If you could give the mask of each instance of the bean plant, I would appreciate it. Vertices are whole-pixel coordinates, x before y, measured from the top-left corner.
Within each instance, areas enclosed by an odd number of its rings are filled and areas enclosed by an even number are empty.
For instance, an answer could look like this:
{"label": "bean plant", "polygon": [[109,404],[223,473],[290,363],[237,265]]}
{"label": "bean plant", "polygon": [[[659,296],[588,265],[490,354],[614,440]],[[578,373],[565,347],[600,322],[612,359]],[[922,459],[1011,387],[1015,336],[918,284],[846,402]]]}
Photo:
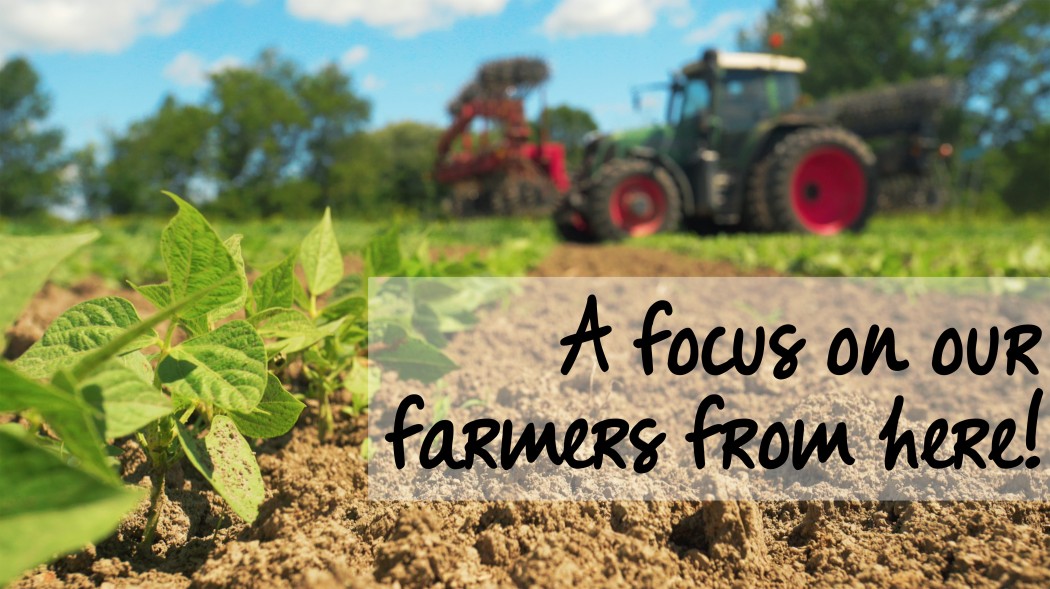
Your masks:
{"label": "bean plant", "polygon": [[[150,477],[148,517],[139,549],[149,550],[159,525],[167,473],[183,461],[191,464],[242,520],[252,523],[264,498],[263,479],[251,445],[257,440],[285,435],[297,422],[305,406],[280,380],[290,359],[302,361],[306,395],[318,402],[318,432],[325,438],[335,424],[330,397],[341,388],[351,392],[351,411],[366,411],[368,380],[376,375],[371,353],[407,377],[429,382],[440,378],[456,367],[439,349],[452,322],[427,302],[406,314],[393,314],[381,348],[368,347],[368,276],[461,271],[454,264],[434,265],[425,251],[403,259],[395,232],[383,234],[365,252],[366,276],[346,276],[329,211],[304,239],[297,251],[250,282],[238,235],[223,240],[194,206],[170,193],[179,211],[162,231],[159,244],[167,278],[163,283],[131,286],[157,309],[146,319],[127,298],[106,296],[81,302],[55,318],[38,341],[13,363],[0,361],[0,412],[19,417],[0,426],[0,586],[32,566],[105,537],[143,498],[143,489],[125,485],[118,476],[116,441],[134,438],[148,457]],[[0,325],[10,325],[61,258],[96,238],[95,233],[62,237],[0,237]],[[434,321],[443,328],[419,328]]]}

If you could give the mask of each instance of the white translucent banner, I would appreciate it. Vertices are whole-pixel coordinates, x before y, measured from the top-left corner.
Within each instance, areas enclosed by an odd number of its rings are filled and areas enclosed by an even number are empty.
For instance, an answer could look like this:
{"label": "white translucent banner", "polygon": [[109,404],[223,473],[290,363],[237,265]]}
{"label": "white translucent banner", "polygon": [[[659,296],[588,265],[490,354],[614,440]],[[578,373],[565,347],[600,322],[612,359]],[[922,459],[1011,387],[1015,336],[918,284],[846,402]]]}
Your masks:
{"label": "white translucent banner", "polygon": [[[810,499],[927,500],[1049,500],[1047,465],[1050,443],[1049,404],[1040,402],[1050,364],[1050,341],[1041,332],[1050,319],[1050,279],[625,278],[397,279],[370,282],[370,348],[382,373],[371,392],[369,489],[372,500]],[[459,366],[436,381],[431,354],[405,344],[414,337],[426,340]]]}

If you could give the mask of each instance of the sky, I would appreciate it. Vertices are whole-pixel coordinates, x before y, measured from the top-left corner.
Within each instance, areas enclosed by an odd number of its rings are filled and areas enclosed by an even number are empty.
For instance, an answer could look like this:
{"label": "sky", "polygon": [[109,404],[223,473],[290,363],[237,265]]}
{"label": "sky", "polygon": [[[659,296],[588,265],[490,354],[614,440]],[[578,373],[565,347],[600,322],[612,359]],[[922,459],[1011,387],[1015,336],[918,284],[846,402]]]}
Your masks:
{"label": "sky", "polygon": [[[355,89],[373,102],[372,128],[407,118],[441,125],[448,121],[444,106],[486,59],[520,55],[543,57],[554,71],[545,96],[550,105],[566,103],[590,110],[604,130],[612,130],[648,123],[662,116],[661,96],[651,96],[641,114],[631,109],[631,86],[666,80],[669,72],[696,58],[705,47],[734,48],[738,29],[752,26],[773,0],[0,0],[0,60],[23,54],[39,72],[53,101],[50,122],[65,129],[68,148],[106,140],[107,132],[118,132],[154,111],[168,92],[185,101],[198,101],[207,93],[207,73],[250,62],[263,50],[272,47],[310,69],[334,61],[351,74]],[[535,97],[529,108],[540,108]]]}

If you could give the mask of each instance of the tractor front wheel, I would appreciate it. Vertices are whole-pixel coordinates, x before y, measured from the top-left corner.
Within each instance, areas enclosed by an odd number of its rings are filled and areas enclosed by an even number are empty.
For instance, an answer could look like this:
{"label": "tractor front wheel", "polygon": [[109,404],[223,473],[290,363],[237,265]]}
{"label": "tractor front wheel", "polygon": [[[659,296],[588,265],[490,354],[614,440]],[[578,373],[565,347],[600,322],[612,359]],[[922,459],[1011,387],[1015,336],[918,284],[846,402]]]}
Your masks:
{"label": "tractor front wheel", "polygon": [[796,231],[830,235],[849,230],[860,230],[874,211],[876,202],[875,169],[876,158],[864,141],[850,131],[836,127],[801,129],[790,134],[776,144],[770,154],[754,168],[750,184],[750,209],[752,224],[759,228],[780,231]]}
{"label": "tractor front wheel", "polygon": [[629,237],[639,237],[676,229],[681,221],[681,197],[672,177],[665,169],[651,162],[640,159],[623,159],[608,162],[597,172],[597,181],[585,194],[584,210],[591,234],[599,241],[619,240]]}
{"label": "tractor front wheel", "polygon": [[591,243],[595,240],[581,206],[582,197],[577,193],[571,192],[563,196],[553,214],[554,224],[559,236],[564,240],[573,243]]}

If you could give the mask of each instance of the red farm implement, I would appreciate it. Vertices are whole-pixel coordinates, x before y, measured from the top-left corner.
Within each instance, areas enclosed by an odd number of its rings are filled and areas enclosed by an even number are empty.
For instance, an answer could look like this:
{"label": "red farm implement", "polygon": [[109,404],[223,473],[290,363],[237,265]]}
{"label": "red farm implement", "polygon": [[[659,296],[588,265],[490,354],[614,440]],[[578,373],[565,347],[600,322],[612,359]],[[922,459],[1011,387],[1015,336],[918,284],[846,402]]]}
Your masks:
{"label": "red farm implement", "polygon": [[545,215],[551,211],[561,195],[569,190],[570,182],[566,171],[565,150],[561,144],[545,141],[546,131],[542,122],[534,129],[525,115],[524,102],[527,96],[546,82],[550,72],[545,62],[536,59],[516,58],[490,62],[481,66],[474,78],[448,106],[453,121],[440,138],[434,172],[436,181],[451,187],[451,195],[445,202],[446,211],[454,216],[493,215]]}

